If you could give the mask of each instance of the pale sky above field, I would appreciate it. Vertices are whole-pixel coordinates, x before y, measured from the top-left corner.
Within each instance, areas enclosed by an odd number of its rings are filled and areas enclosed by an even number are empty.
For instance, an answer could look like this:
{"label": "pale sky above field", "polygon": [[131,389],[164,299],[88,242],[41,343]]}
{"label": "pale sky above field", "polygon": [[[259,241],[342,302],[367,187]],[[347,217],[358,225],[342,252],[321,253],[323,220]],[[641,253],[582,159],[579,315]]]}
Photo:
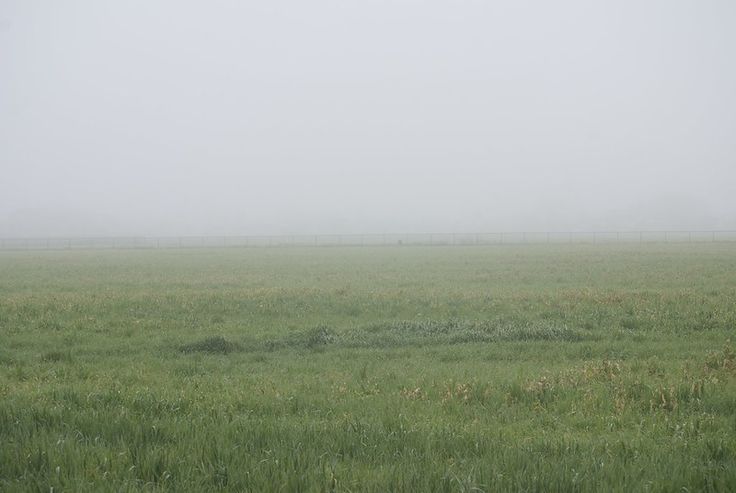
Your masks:
{"label": "pale sky above field", "polygon": [[0,236],[236,234],[648,229],[736,229],[736,2],[730,0],[518,1],[323,0],[213,1],[0,0]]}

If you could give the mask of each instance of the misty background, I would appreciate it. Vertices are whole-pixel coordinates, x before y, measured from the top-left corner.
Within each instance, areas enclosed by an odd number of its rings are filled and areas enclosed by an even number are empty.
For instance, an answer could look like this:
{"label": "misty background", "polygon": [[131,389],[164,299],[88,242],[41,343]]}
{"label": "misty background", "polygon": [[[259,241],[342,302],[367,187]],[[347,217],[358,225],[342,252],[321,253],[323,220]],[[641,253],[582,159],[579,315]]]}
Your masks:
{"label": "misty background", "polygon": [[736,229],[736,2],[728,0],[658,1],[423,1],[417,0],[205,1],[0,0],[0,236],[181,235],[647,229]]}

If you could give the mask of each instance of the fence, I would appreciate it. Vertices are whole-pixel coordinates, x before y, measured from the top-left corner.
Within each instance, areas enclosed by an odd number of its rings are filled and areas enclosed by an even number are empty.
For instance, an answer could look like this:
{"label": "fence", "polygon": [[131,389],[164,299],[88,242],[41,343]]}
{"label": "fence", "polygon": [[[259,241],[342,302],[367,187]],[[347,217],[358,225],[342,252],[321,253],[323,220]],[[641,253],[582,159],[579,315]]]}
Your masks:
{"label": "fence", "polygon": [[0,238],[0,250],[109,249],[207,248],[240,247],[339,246],[388,246],[392,245],[441,246],[454,246],[521,244],[538,244],[542,243],[559,244],[577,244],[683,242],[736,242],[736,231],[619,231],[525,232],[457,233],[392,234],[328,234],[306,235],[235,236],[128,237],[48,238]]}

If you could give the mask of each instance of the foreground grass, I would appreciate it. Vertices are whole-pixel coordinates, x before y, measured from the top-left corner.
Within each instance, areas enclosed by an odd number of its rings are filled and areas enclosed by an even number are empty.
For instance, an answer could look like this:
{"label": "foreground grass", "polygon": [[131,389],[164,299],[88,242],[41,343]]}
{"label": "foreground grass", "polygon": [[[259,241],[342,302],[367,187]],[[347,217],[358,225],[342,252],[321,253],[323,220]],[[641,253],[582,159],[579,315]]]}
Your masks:
{"label": "foreground grass", "polygon": [[736,489],[736,355],[729,341],[736,327],[736,244],[664,245],[531,245],[518,247],[254,249],[88,252],[0,252],[0,491],[111,491],[144,490],[325,491],[502,491],[728,491]]}

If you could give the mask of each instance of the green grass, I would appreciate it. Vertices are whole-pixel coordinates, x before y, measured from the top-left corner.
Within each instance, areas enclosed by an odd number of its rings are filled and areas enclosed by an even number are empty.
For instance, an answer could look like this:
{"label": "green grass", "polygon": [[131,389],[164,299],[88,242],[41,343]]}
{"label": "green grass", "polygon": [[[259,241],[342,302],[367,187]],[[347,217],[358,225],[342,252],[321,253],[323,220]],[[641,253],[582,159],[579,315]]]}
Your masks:
{"label": "green grass", "polygon": [[0,491],[210,491],[736,491],[736,355],[729,341],[736,330],[736,243],[711,244],[551,245],[475,247],[298,248],[135,251],[0,252]]}

